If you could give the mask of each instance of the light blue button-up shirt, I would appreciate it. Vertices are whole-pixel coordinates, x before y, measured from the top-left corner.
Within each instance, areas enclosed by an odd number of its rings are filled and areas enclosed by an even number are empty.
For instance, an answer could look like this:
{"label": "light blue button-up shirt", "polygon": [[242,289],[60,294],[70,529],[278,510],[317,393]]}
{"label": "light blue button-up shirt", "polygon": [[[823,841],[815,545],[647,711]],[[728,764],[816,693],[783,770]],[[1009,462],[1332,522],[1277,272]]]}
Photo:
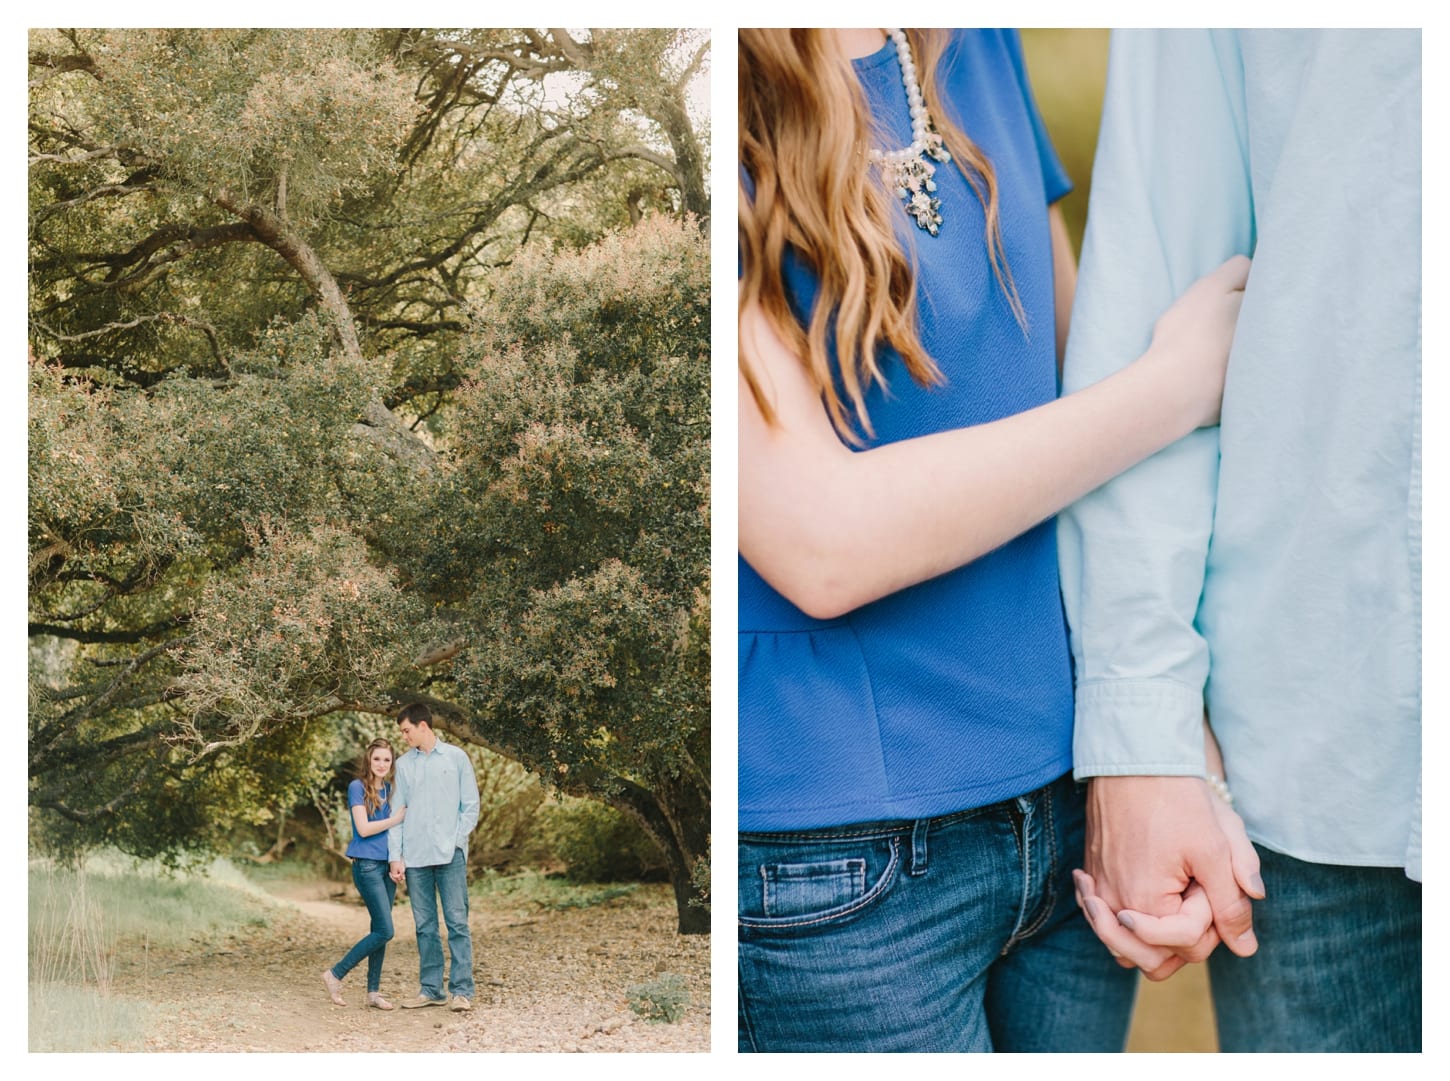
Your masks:
{"label": "light blue button-up shirt", "polygon": [[397,760],[393,806],[408,808],[404,822],[388,831],[389,861],[402,860],[407,867],[437,866],[451,863],[456,849],[462,849],[466,859],[469,835],[478,821],[480,802],[472,762],[463,750],[438,738],[430,753],[414,748]]}
{"label": "light blue button-up shirt", "polygon": [[1064,375],[1065,392],[1096,382],[1146,350],[1155,319],[1197,278],[1237,252],[1255,257],[1229,364],[1220,428],[1200,430],[1094,492],[1059,517],[1059,549],[1077,681],[1075,775],[1202,774],[1202,708],[1207,705],[1239,809],[1255,841],[1308,862],[1401,867],[1420,878],[1420,588],[1421,44],[1419,31],[1154,31],[1115,34],[1081,272]]}

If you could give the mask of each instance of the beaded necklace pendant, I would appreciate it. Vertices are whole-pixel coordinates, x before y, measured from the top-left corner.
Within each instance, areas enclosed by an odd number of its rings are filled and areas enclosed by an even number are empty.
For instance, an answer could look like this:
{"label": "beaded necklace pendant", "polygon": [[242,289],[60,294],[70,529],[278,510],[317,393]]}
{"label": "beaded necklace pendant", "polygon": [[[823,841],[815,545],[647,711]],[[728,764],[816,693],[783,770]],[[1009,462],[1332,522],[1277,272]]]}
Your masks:
{"label": "beaded necklace pendant", "polygon": [[880,167],[884,183],[904,204],[906,211],[920,229],[936,237],[942,223],[941,200],[934,195],[937,186],[933,178],[937,163],[951,162],[951,155],[932,123],[921,93],[908,41],[903,30],[890,28],[887,32],[896,45],[903,83],[912,120],[913,142],[907,147],[892,151],[870,150],[870,160]]}

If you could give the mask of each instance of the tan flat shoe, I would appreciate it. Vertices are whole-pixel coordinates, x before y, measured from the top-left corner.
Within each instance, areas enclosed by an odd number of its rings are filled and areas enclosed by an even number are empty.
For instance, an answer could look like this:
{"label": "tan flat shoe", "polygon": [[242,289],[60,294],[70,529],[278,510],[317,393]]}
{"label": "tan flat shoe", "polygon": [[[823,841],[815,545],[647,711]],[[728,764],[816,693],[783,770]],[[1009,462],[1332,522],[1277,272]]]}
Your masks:
{"label": "tan flat shoe", "polygon": [[346,1004],[341,994],[342,982],[334,976],[330,970],[326,970],[322,975],[322,979],[333,1005],[345,1006]]}
{"label": "tan flat shoe", "polygon": [[378,992],[369,992],[367,996],[367,1005],[372,1008],[391,1011],[395,1007]]}

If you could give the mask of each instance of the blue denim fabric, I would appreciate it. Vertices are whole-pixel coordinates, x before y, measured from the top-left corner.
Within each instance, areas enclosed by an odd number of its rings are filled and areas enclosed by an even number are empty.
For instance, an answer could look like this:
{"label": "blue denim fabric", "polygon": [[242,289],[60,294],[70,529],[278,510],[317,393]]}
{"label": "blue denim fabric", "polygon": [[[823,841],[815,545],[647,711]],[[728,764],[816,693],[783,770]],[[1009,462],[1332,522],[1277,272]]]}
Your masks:
{"label": "blue denim fabric", "polygon": [[453,860],[448,864],[406,868],[405,873],[415,925],[420,961],[420,989],[422,994],[436,999],[443,998],[444,959],[438,924],[438,907],[441,903],[451,962],[449,973],[449,993],[473,999],[474,989],[471,938],[468,924],[469,904],[466,875],[466,860],[462,849],[455,849]]}
{"label": "blue denim fabric", "polygon": [[1028,795],[939,818],[787,833],[741,834],[739,849],[739,1050],[747,1051],[1121,1051],[1125,1043],[1136,983],[1135,974],[1116,965],[1076,908],[1070,869],[1081,865],[1084,821],[1082,789],[1066,776]]}
{"label": "blue denim fabric", "polygon": [[1254,904],[1254,927],[1260,948],[1249,958],[1239,958],[1220,948],[1208,964],[1221,1050],[1235,1052],[1418,1052],[1422,1051],[1421,885],[1407,878],[1402,869],[1335,866],[1308,863],[1258,847],[1267,898]]}
{"label": "blue denim fabric", "polygon": [[340,980],[366,956],[368,960],[367,991],[379,991],[386,944],[392,939],[394,932],[391,912],[397,887],[389,876],[389,864],[384,861],[356,857],[352,862],[352,875],[354,883],[367,907],[371,920],[369,933],[357,942],[339,963],[334,966],[331,973]]}

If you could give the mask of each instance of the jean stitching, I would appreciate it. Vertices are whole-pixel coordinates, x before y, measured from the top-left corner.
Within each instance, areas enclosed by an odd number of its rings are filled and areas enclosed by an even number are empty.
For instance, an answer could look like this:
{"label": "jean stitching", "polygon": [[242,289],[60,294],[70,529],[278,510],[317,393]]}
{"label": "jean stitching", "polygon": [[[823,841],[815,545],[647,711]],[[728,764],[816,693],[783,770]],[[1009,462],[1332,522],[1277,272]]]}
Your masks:
{"label": "jean stitching", "polygon": [[[781,880],[781,875],[769,873],[773,870],[778,870],[781,865],[763,865],[759,868],[764,907],[768,910],[772,908]],[[844,873],[850,884],[849,888],[855,890],[864,890],[866,886],[866,860],[859,858],[849,858],[838,862],[844,865]]]}
{"label": "jean stitching", "polygon": [[912,849],[910,866],[907,872],[914,877],[918,877],[927,873],[928,854],[927,839],[932,827],[931,821],[926,819],[919,820],[912,829],[911,838]]}
{"label": "jean stitching", "polygon": [[[736,839],[743,844],[755,843],[772,844],[812,841],[887,839],[910,833],[916,820],[901,820],[854,828],[830,828],[792,831],[740,832]],[[934,828],[953,824],[996,811],[1001,806],[1001,802],[955,812],[929,820]]]}
{"label": "jean stitching", "polygon": [[773,918],[738,916],[738,923],[741,928],[766,929],[783,929],[804,927],[833,922],[850,915],[871,904],[886,891],[894,880],[900,861],[900,838],[893,835],[890,839],[891,853],[890,861],[875,887],[848,905],[802,918],[777,917]]}
{"label": "jean stitching", "polygon": [[1048,920],[1056,905],[1056,874],[1058,850],[1056,836],[1052,794],[1050,788],[1043,792],[1043,835],[1046,843],[1047,859],[1046,875],[1043,886],[1043,895],[1036,918],[1015,937],[1024,940],[1040,930]]}
{"label": "jean stitching", "polygon": [[1018,914],[1011,933],[1002,947],[1000,955],[1005,956],[1019,940],[1023,921],[1027,914],[1031,887],[1031,848],[1028,833],[1028,826],[1031,820],[1032,809],[1030,801],[1025,812],[1018,806],[1018,814],[1011,816],[1013,837],[1018,846],[1020,860],[1022,888]]}

